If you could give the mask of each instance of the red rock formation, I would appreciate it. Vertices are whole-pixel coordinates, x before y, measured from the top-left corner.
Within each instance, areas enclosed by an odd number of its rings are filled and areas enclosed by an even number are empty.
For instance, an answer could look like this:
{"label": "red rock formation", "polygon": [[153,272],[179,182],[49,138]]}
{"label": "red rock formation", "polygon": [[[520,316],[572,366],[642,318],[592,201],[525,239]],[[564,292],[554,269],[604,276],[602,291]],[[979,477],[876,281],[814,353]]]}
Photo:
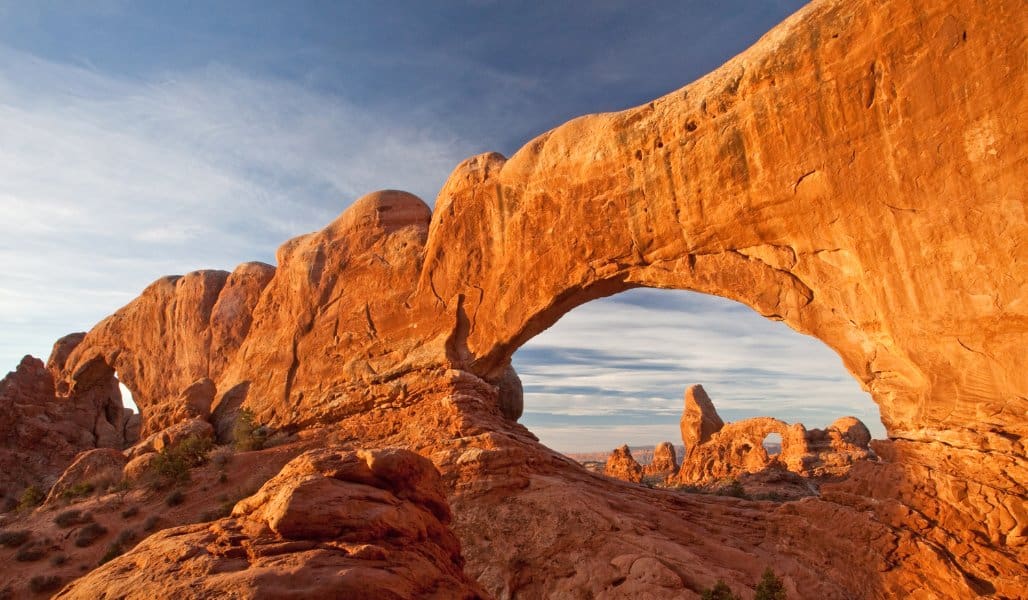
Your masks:
{"label": "red rock formation", "polygon": [[68,493],[74,491],[76,487],[89,486],[89,490],[96,489],[103,490],[109,485],[121,481],[123,468],[128,460],[120,450],[108,448],[99,448],[80,453],[73,462],[61,475],[51,488],[46,499],[46,504],[53,504],[61,499]]}
{"label": "red rock formation", "polygon": [[609,477],[635,483],[641,482],[643,473],[643,469],[633,457],[629,448],[627,445],[623,445],[612,452],[605,465],[604,474]]}
{"label": "red rock formation", "polygon": [[685,392],[683,413],[680,422],[680,430],[687,456],[693,448],[708,441],[712,435],[719,431],[725,425],[703,387],[697,384],[688,387]]}
{"label": "red rock formation", "polygon": [[[233,276],[211,271],[158,280],[133,302],[95,327],[56,368],[58,397],[92,399],[117,370],[142,409],[144,437],[171,424],[154,417],[204,376],[217,386],[211,417],[221,434],[241,405],[253,409],[262,424],[299,430],[331,425],[330,435],[367,446],[400,444],[432,457],[448,482],[470,573],[497,595],[598,595],[630,583],[634,594],[673,597],[722,577],[752,588],[764,562],[775,561],[793,590],[808,597],[973,596],[1015,597],[1028,587],[1026,415],[1028,379],[1023,350],[1028,324],[1024,268],[1024,178],[1028,74],[1023,67],[1023,4],[1013,0],[923,2],[817,0],[746,51],[698,82],[638,108],[576,119],[537,138],[511,157],[483,154],[459,164],[441,191],[433,212],[410,194],[384,191],[363,197],[326,228],[282,245],[276,269],[250,266],[223,313],[218,308]],[[732,298],[827,343],[878,403],[890,440],[873,444],[881,463],[857,462],[849,479],[814,499],[761,512],[734,500],[690,499],[593,477],[535,444],[500,391],[514,351],[578,304],[637,286],[686,289]]]}
{"label": "red rock formation", "polygon": [[[127,423],[116,381],[112,378],[72,398],[58,398],[52,372],[38,359],[26,355],[15,370],[0,380],[0,488],[14,496],[30,484],[47,490],[79,452],[99,447],[122,448]],[[60,368],[62,358],[82,337],[69,336],[56,342],[50,362],[51,368]]]}
{"label": "red rock formation", "polygon": [[643,472],[644,476],[651,477],[665,477],[677,473],[679,469],[675,448],[671,442],[663,442],[654,449],[651,462],[643,468]]}
{"label": "red rock formation", "polygon": [[[770,469],[784,469],[801,475],[816,477],[846,475],[855,461],[869,458],[870,434],[864,424],[854,417],[841,417],[823,431],[818,429],[808,431],[801,423],[791,424],[769,417],[756,417],[727,424],[723,423],[712,402],[700,385],[688,387],[681,421],[684,441],[688,449],[675,481],[684,484],[702,484],[726,478],[733,478]],[[781,452],[770,456],[762,444],[771,433],[780,435],[782,442]],[[702,435],[698,433],[702,422],[717,424],[706,429]],[[699,395],[693,390],[700,390],[702,401],[692,400]]]}
{"label": "red rock formation", "polygon": [[226,597],[295,598],[413,598],[468,599],[484,597],[478,586],[463,575],[459,541],[447,526],[451,516],[439,475],[430,461],[405,450],[343,451],[325,449],[305,453],[293,460],[255,494],[237,503],[230,519],[167,529],[141,542],[134,550],[108,563],[62,590],[55,598],[151,598],[157,589],[161,598],[182,599]]}

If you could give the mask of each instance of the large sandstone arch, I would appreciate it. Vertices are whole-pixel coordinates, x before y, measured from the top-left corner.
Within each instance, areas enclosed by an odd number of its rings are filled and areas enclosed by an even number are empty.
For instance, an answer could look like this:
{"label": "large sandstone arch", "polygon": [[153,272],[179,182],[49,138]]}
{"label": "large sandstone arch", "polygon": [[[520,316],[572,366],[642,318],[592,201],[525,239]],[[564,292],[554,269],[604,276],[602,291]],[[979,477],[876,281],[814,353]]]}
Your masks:
{"label": "large sandstone arch", "polygon": [[[208,377],[216,386],[215,406],[245,404],[271,425],[298,428],[338,422],[367,444],[392,443],[440,453],[436,463],[456,480],[477,467],[485,479],[456,491],[459,519],[462,495],[513,485],[530,470],[562,469],[501,413],[496,391],[516,348],[578,304],[637,286],[687,289],[731,298],[829,344],[878,403],[891,440],[874,447],[884,463],[862,467],[811,514],[847,514],[867,553],[866,572],[838,577],[841,590],[863,589],[875,571],[875,594],[908,592],[922,585],[940,594],[994,593],[1007,597],[1028,586],[1028,522],[1024,436],[1028,433],[1028,374],[1022,349],[1028,333],[1025,94],[1023,5],[1015,0],[846,2],[823,0],[801,10],[746,52],[703,79],[639,108],[579,118],[536,138],[509,159],[492,153],[468,159],[454,171],[432,210],[403,192],[376,193],[359,200],[325,229],[282,245],[277,268],[245,264],[233,274],[204,272],[156,282],[138,299],[94,328],[67,360],[66,379],[98,355],[127,379],[143,411],[174,399],[196,381]],[[483,550],[475,561],[486,578],[496,559]],[[446,419],[417,407],[439,401]]]}

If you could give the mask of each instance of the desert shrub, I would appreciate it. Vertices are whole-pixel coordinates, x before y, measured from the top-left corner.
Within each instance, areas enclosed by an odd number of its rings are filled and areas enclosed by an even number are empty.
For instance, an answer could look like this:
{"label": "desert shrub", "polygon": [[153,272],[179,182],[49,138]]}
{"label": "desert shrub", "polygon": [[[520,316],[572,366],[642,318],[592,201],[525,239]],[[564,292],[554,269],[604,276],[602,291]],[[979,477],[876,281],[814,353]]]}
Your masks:
{"label": "desert shrub", "polygon": [[220,469],[224,469],[228,464],[230,462],[234,452],[232,448],[228,446],[220,446],[211,452],[210,460],[213,464]]}
{"label": "desert shrub", "polygon": [[742,600],[740,596],[734,594],[724,581],[718,580],[715,585],[711,588],[703,591],[701,595],[701,600]]}
{"label": "desert shrub", "polygon": [[173,447],[165,447],[155,458],[151,467],[159,482],[163,484],[188,481],[190,468],[204,464],[213,446],[213,442],[208,438],[196,436],[189,436]]}
{"label": "desert shrub", "polygon": [[160,517],[156,515],[150,515],[144,522],[142,527],[144,531],[148,532],[152,532],[157,530],[160,521]]}
{"label": "desert shrub", "polygon": [[41,504],[45,500],[45,495],[38,487],[31,485],[23,491],[19,501],[18,509],[24,511],[29,510]]}
{"label": "desert shrub", "polygon": [[166,505],[170,507],[177,506],[183,503],[185,498],[184,492],[180,489],[175,489],[166,497],[165,501]]}
{"label": "desert shrub", "polygon": [[716,493],[719,495],[728,496],[739,498],[746,498],[748,497],[742,484],[736,479],[733,478],[728,480],[723,486],[718,489]]}
{"label": "desert shrub", "polygon": [[769,566],[763,573],[762,577],[755,590],[754,600],[787,600],[786,592],[782,580],[776,576]]}
{"label": "desert shrub", "polygon": [[257,423],[255,416],[252,410],[243,407],[239,412],[233,427],[233,439],[237,449],[243,451],[259,450],[263,448],[267,438],[267,432],[266,428]]}
{"label": "desert shrub", "polygon": [[68,487],[59,494],[59,498],[64,499],[72,499],[86,496],[93,492],[96,488],[93,483],[85,482],[80,482]]}
{"label": "desert shrub", "polygon": [[22,546],[14,556],[15,560],[22,562],[32,562],[37,561],[43,558],[48,554],[48,550],[45,545],[38,543],[29,545]]}
{"label": "desert shrub", "polygon": [[64,528],[92,521],[92,517],[88,512],[84,513],[78,510],[68,510],[58,514],[54,519],[54,523],[60,527]]}
{"label": "desert shrub", "polygon": [[50,559],[50,563],[55,566],[61,566],[67,563],[68,559],[68,556],[64,554],[57,554]]}
{"label": "desert shrub", "polygon": [[39,593],[54,591],[61,587],[62,581],[60,577],[55,575],[38,575],[31,578],[29,582],[29,587],[32,592]]}
{"label": "desert shrub", "polygon": [[127,508],[121,512],[121,518],[128,519],[137,516],[139,513],[139,508],[136,506],[132,506]]}
{"label": "desert shrub", "polygon": [[31,536],[30,532],[26,530],[5,530],[0,532],[0,546],[3,546],[11,548],[16,548],[28,541]]}
{"label": "desert shrub", "polygon": [[102,565],[123,554],[126,550],[131,548],[134,544],[137,538],[135,531],[130,529],[122,531],[108,547],[97,565]]}
{"label": "desert shrub", "polygon": [[106,528],[98,523],[93,522],[86,525],[78,530],[74,540],[75,545],[79,547],[86,547],[91,545],[98,539],[109,532]]}
{"label": "desert shrub", "polygon": [[223,501],[217,508],[206,511],[200,515],[200,522],[207,522],[216,520],[230,516],[234,507],[234,503],[230,501]]}

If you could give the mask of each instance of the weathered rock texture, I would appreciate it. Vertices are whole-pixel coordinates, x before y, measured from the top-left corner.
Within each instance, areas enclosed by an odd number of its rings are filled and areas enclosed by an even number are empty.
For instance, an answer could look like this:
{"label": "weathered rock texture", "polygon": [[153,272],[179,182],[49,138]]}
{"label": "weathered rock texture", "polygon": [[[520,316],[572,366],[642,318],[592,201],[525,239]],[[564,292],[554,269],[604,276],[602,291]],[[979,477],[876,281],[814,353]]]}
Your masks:
{"label": "weathered rock texture", "polygon": [[[752,588],[764,562],[773,561],[800,596],[825,598],[908,596],[968,597],[979,593],[1014,598],[1028,587],[1028,512],[1026,508],[1028,376],[1023,349],[1028,330],[1025,191],[1028,74],[1024,67],[1025,10],[1020,0],[816,0],[744,52],[698,82],[635,109],[582,117],[538,137],[508,159],[494,153],[473,157],[456,167],[431,210],[411,194],[385,191],[362,197],[324,230],[289,241],[278,250],[278,266],[246,264],[231,274],[209,271],[158,280],[134,301],[92,329],[54,368],[59,397],[84,398],[117,371],[143,411],[143,436],[167,427],[164,406],[204,377],[216,384],[211,418],[220,435],[242,405],[272,427],[302,429],[332,423],[335,436],[372,446],[398,443],[432,457],[446,479],[471,574],[495,595],[618,595],[687,597],[719,576]],[[828,344],[878,403],[890,440],[873,444],[881,463],[859,462],[848,481],[818,500],[787,504],[769,513],[734,500],[685,499],[592,476],[542,448],[512,418],[517,412],[497,389],[517,348],[582,302],[638,286],[687,289],[731,298]]]}
{"label": "weathered rock texture", "polygon": [[177,599],[244,597],[249,598],[473,599],[484,595],[463,573],[459,541],[447,526],[451,516],[439,475],[431,462],[406,450],[342,451],[327,449],[301,454],[252,496],[237,503],[231,517],[214,522],[170,528],[143,541],[131,552],[108,563],[64,589],[55,598],[151,598],[158,589],[162,598]]}
{"label": "weathered rock texture", "polygon": [[56,343],[48,367],[36,358],[26,355],[15,370],[0,380],[0,494],[6,491],[9,497],[15,496],[30,485],[48,489],[79,452],[99,447],[122,448],[127,435],[132,435],[129,416],[124,412],[116,379],[112,377],[72,397],[61,397],[55,388],[54,373],[62,368],[62,356],[81,339],[81,335],[66,337]]}
{"label": "weathered rock texture", "polygon": [[675,473],[679,470],[679,466],[675,449],[671,442],[663,442],[654,449],[651,462],[645,466],[643,470],[645,476],[655,477],[671,475]]}
{"label": "weathered rock texture", "polygon": [[707,393],[701,385],[696,384],[688,387],[685,392],[683,413],[680,422],[680,431],[687,455],[693,448],[710,440],[712,435],[721,430],[724,424]]}
{"label": "weathered rock texture", "polygon": [[[823,430],[808,430],[800,423],[790,424],[771,417],[750,418],[725,425],[709,397],[699,385],[687,388],[685,405],[681,419],[683,436],[687,451],[675,481],[684,484],[707,483],[721,479],[756,473],[771,468],[784,469],[807,477],[845,476],[855,462],[869,457],[870,433],[864,424],[854,417],[842,417]],[[781,439],[781,452],[770,456],[763,444],[770,434],[778,434]]]}
{"label": "weathered rock texture", "polygon": [[634,459],[628,446],[623,445],[612,452],[605,465],[604,474],[609,477],[635,483],[641,482],[643,473],[641,465]]}

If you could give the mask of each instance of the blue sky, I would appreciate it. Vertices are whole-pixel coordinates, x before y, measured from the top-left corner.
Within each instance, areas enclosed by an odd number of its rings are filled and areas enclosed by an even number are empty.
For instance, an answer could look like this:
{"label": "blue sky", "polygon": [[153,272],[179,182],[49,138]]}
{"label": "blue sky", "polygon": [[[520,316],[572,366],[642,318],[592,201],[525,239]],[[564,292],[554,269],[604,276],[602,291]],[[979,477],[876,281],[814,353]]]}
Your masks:
{"label": "blue sky", "polygon": [[[68,332],[84,330],[131,299],[157,276],[203,268],[229,269],[246,259],[273,262],[274,251],[286,238],[321,228],[358,196],[375,189],[400,187],[431,201],[452,168],[464,157],[492,149],[509,155],[527,140],[576,115],[627,108],[683,86],[742,50],[804,3],[795,1],[563,2],[157,2],[110,0],[0,2],[0,332],[0,372],[11,369],[25,352],[46,358],[53,340]],[[514,359],[528,388],[525,423],[555,448],[589,448],[674,439],[683,388],[693,382],[705,383],[727,418],[767,413],[820,426],[843,414],[858,414],[881,436],[874,406],[826,347],[727,301],[678,292],[641,290],[584,305],[523,348]]]}

